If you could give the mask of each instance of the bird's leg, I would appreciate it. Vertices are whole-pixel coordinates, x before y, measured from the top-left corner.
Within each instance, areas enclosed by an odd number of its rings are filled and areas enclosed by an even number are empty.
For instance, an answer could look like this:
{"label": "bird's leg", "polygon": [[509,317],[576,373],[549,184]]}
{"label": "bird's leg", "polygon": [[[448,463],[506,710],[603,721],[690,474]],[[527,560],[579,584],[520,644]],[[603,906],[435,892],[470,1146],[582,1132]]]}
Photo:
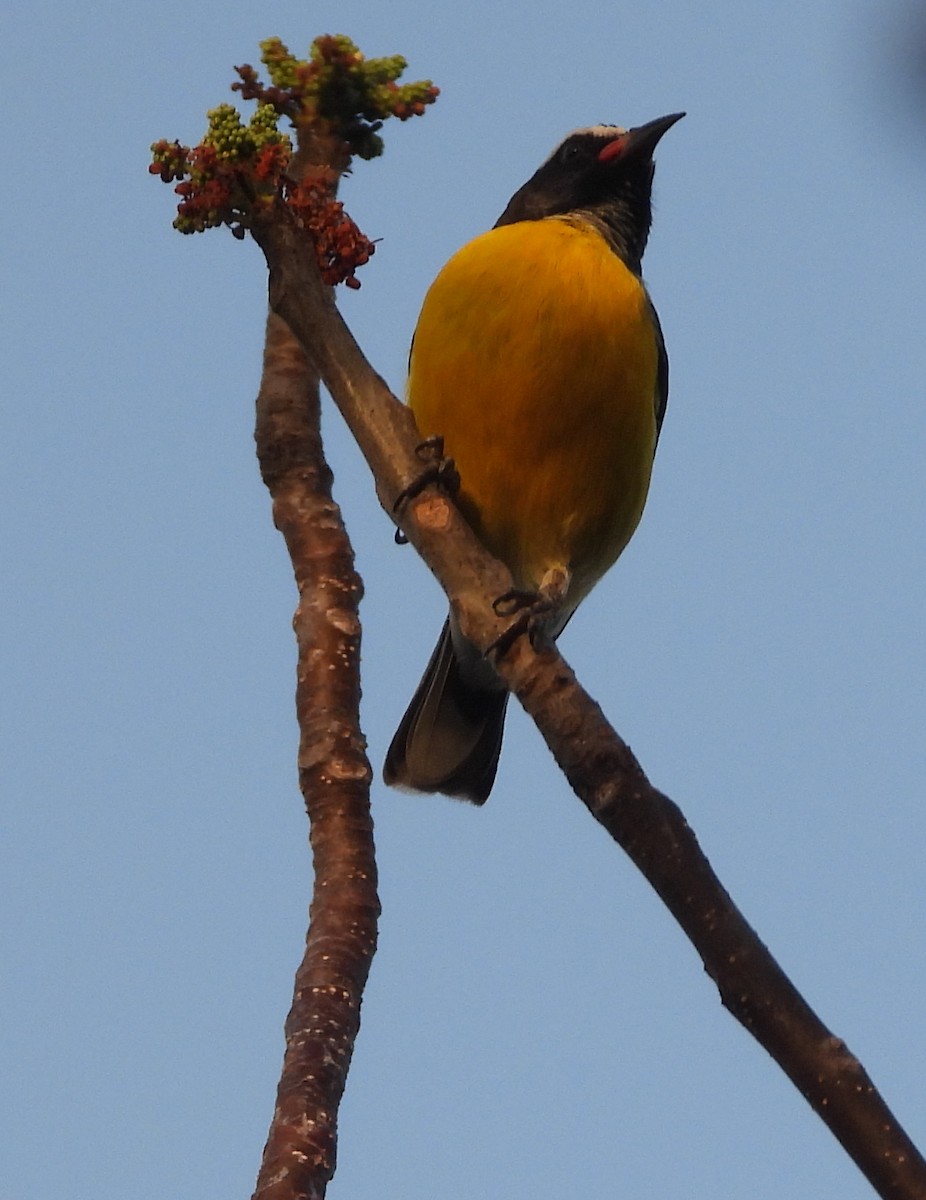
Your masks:
{"label": "bird's leg", "polygon": [[[452,458],[445,457],[443,436],[438,435],[427,438],[416,447],[415,454],[424,464],[423,468],[407,487],[400,492],[393,505],[393,511],[398,512],[411,500],[431,484],[436,484],[452,497],[457,494],[460,484],[460,477]],[[406,544],[408,540],[400,529],[396,529],[395,540],[397,544]]]}
{"label": "bird's leg", "polygon": [[536,591],[512,589],[504,593],[493,602],[493,608],[497,616],[513,618],[510,625],[488,648],[487,653],[497,656],[504,655],[521,635],[527,633],[534,648],[538,648],[547,635],[550,617],[560,611],[572,576],[565,564],[555,564],[547,568]]}

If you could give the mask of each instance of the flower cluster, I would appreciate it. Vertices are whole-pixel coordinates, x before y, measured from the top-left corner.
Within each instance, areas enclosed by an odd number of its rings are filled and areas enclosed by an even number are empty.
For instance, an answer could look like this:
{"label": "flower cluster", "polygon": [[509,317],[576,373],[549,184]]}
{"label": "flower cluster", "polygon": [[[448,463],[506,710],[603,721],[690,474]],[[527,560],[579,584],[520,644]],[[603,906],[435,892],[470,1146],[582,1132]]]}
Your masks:
{"label": "flower cluster", "polygon": [[250,64],[236,68],[240,81],[231,86],[245,98],[271,105],[297,125],[323,123],[328,134],[344,140],[350,153],[366,160],[382,154],[383,144],[377,132],[391,115],[403,121],[425,112],[426,107],[435,101],[440,91],[428,80],[399,85],[396,81],[408,66],[405,59],[399,55],[367,60],[357,46],[344,35],[316,37],[307,60],[297,60],[277,37],[261,42],[262,59],[272,84],[265,87]]}
{"label": "flower cluster", "polygon": [[179,181],[174,191],[181,197],[174,225],[181,233],[191,233],[226,224],[241,238],[254,212],[269,204],[278,193],[281,181],[292,154],[292,146],[288,137],[277,129],[279,114],[269,105],[259,106],[246,127],[232,105],[224,104],[208,112],[208,129],[201,143],[192,149],[163,140],[153,145],[149,171],[167,182]]}
{"label": "flower cluster", "polygon": [[[342,36],[323,36],[313,42],[308,60],[297,60],[278,38],[261,43],[262,57],[271,81],[267,86],[249,65],[236,68],[240,81],[231,86],[245,99],[259,102],[247,125],[232,104],[222,104],[208,113],[208,129],[200,144],[192,148],[164,140],[154,143],[149,171],[174,186],[180,199],[174,227],[187,234],[226,224],[240,239],[256,218],[280,197],[312,237],[325,283],[360,287],[354,271],[368,261],[375,248],[334,199],[339,174],[347,170],[352,156],[369,159],[383,152],[378,130],[389,115],[404,120],[422,114],[439,92],[429,81],[397,85],[407,63],[399,56],[367,60],[351,40]],[[290,139],[277,128],[282,116],[294,126],[300,147],[324,145],[331,167],[299,167],[300,181],[287,177],[294,153]]]}
{"label": "flower cluster", "polygon": [[349,288],[360,288],[360,281],[355,278],[355,270],[366,263],[375,251],[375,246],[362,232],[344,210],[342,204],[334,199],[334,185],[338,176],[329,168],[311,168],[298,184],[287,182],[284,186],[284,198],[302,226],[307,229],[313,240],[316,256],[324,282],[332,286],[342,282]]}

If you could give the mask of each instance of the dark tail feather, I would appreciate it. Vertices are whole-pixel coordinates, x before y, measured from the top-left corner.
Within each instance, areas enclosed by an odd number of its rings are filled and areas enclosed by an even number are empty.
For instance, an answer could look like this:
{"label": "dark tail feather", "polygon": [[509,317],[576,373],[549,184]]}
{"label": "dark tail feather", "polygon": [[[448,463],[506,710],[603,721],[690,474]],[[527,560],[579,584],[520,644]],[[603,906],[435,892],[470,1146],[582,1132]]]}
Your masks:
{"label": "dark tail feather", "polygon": [[423,677],[391,743],[384,765],[384,780],[388,784],[423,792],[439,792],[481,805],[487,799],[495,778],[501,746],[508,692],[501,686],[489,687],[479,685],[466,678],[455,651],[448,621],[445,626]]}

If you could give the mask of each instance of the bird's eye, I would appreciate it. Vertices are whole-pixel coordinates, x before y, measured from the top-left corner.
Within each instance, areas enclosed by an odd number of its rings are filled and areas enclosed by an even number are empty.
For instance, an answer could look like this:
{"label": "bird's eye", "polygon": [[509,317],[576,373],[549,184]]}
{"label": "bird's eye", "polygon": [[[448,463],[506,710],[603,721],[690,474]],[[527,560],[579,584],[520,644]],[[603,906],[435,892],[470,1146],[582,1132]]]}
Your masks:
{"label": "bird's eye", "polygon": [[577,142],[565,142],[561,148],[559,157],[562,164],[572,164],[579,160],[582,155],[582,148]]}

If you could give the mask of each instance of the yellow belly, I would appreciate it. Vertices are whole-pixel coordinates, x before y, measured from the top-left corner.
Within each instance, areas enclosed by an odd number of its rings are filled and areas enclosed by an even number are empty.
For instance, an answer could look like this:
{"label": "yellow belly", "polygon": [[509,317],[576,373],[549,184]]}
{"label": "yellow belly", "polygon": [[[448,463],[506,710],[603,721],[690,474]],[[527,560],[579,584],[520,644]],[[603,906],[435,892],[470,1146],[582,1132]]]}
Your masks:
{"label": "yellow belly", "polygon": [[500,227],[473,240],[448,262],[427,294],[416,331],[410,364],[408,398],[423,436],[443,435],[446,453],[455,460],[462,479],[460,506],[487,547],[509,567],[519,587],[536,588],[549,567],[565,566],[573,575],[565,608],[570,611],[622,552],[640,520],[647,493],[656,438],[654,402],[659,351],[644,287],[591,225],[554,218]]}

